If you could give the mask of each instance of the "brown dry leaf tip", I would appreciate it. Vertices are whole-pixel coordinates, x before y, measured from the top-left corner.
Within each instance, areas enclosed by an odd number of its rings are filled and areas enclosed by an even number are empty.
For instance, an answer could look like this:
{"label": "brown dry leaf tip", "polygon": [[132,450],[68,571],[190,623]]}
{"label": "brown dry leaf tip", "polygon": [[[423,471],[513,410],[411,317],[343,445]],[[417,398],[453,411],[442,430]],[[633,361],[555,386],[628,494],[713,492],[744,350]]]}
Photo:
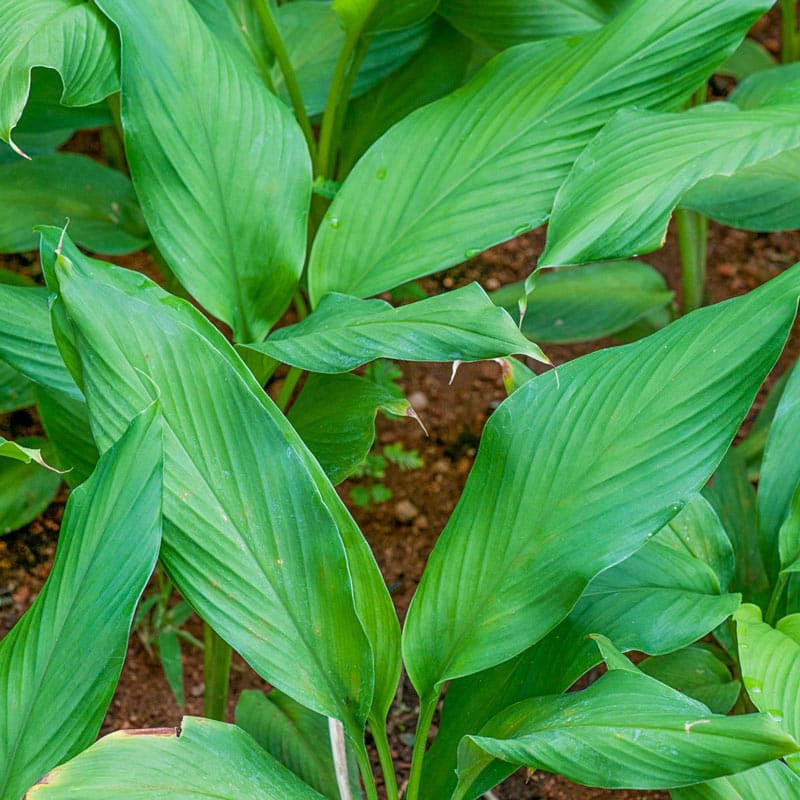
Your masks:
{"label": "brown dry leaf tip", "polygon": [[426,437],[430,438],[430,435],[428,431],[421,418],[413,407],[409,405],[406,411],[406,416],[407,416],[413,419],[419,424],[426,436]]}
{"label": "brown dry leaf tip", "polygon": [[140,736],[179,737],[181,732],[180,727],[166,727],[162,728],[142,729],[127,729],[114,732],[122,736]]}
{"label": "brown dry leaf tip", "polygon": [[503,379],[512,377],[512,372],[511,365],[507,358],[500,357],[491,359],[500,366]]}
{"label": "brown dry leaf tip", "polygon": [[69,217],[65,217],[65,221],[59,240],[58,245],[55,251],[57,256],[61,256],[64,239],[69,225],[71,221]]}
{"label": "brown dry leaf tip", "polygon": [[459,368],[463,362],[460,360],[456,360],[452,362],[451,372],[451,376],[448,385],[452,385],[457,373]]}
{"label": "brown dry leaf tip", "polygon": [[9,136],[7,142],[13,151],[26,160],[31,161],[32,159],[29,155],[24,152]]}

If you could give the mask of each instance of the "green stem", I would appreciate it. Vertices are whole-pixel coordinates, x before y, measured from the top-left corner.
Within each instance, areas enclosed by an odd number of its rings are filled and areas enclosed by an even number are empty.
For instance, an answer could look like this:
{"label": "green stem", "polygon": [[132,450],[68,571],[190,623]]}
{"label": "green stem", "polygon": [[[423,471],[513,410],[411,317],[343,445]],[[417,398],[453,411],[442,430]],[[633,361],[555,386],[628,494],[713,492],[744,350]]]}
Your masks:
{"label": "green stem", "polygon": [[765,622],[770,625],[774,625],[775,618],[777,614],[779,604],[784,590],[787,584],[788,578],[787,574],[782,572],[779,575],[771,596],[769,604],[765,617]]}
{"label": "green stem", "polygon": [[378,720],[370,718],[369,722],[371,731],[379,759],[387,796],[387,800],[399,800],[399,794],[391,751],[385,726]]}
{"label": "green stem", "polygon": [[303,374],[304,370],[298,367],[292,366],[285,379],[282,387],[279,393],[276,403],[281,411],[285,411],[300,378]]}
{"label": "green stem", "polygon": [[676,218],[681,259],[683,303],[682,312],[686,314],[702,306],[705,285],[707,252],[708,220],[702,215],[689,209],[678,209],[675,214]]}
{"label": "green stem", "polygon": [[354,746],[355,755],[362,781],[368,800],[378,800],[378,796],[371,765],[363,740]]}
{"label": "green stem", "polygon": [[781,0],[780,4],[782,19],[782,48],[781,57],[782,63],[787,64],[792,62],[798,59],[798,38],[796,5],[795,0]]}
{"label": "green stem", "polygon": [[281,68],[295,114],[305,137],[312,159],[316,156],[316,144],[312,128],[307,113],[295,72],[279,30],[269,0],[255,0],[255,9],[258,15],[269,44]]}
{"label": "green stem", "polygon": [[438,700],[438,693],[420,701],[420,711],[415,736],[409,780],[404,800],[418,800],[423,766],[428,736]]}
{"label": "green stem", "polygon": [[204,679],[205,683],[204,700],[204,713],[206,717],[217,720],[224,721],[226,713],[229,677],[232,653],[231,647],[218,636],[208,623],[204,623]]}
{"label": "green stem", "polygon": [[299,319],[301,321],[307,317],[309,313],[308,305],[301,291],[298,288],[293,298],[294,305]]}

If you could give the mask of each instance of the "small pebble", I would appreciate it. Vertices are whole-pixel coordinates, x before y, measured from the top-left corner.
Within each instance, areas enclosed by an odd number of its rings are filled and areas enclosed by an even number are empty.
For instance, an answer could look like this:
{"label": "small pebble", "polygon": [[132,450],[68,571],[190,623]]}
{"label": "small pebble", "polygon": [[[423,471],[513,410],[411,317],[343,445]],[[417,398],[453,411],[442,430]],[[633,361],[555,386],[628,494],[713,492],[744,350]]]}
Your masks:
{"label": "small pebble", "polygon": [[413,408],[418,411],[425,409],[429,403],[427,396],[422,391],[415,391],[408,396],[408,400]]}
{"label": "small pebble", "polygon": [[402,499],[395,504],[394,513],[397,520],[403,523],[407,523],[412,521],[420,514],[417,508],[412,502],[407,499]]}

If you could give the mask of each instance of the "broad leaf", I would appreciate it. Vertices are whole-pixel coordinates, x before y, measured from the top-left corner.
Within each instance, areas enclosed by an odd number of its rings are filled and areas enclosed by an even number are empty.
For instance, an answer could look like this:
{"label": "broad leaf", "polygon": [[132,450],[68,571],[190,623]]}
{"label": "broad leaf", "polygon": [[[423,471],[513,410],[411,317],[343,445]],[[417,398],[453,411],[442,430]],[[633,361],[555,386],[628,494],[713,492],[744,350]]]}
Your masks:
{"label": "broad leaf", "polygon": [[404,653],[409,675],[422,696],[430,699],[443,681],[482,670],[512,657],[537,641],[566,616],[594,575],[627,557],[679,512],[684,501],[703,486],[719,462],[783,346],[793,320],[800,291],[800,266],[748,295],[689,315],[643,341],[582,357],[523,385],[494,412],[485,429],[478,455],[461,498],[434,549],[409,610],[404,635]]}
{"label": "broad leaf", "polygon": [[118,90],[118,43],[113,28],[93,4],[80,0],[27,0],[23,3],[7,2],[0,7],[0,72],[4,77],[0,93],[0,139],[11,144],[11,133],[21,116],[28,97],[31,69],[36,66],[50,67],[61,74],[64,86],[63,105],[82,106],[98,101]]}
{"label": "broad leaf", "polygon": [[433,12],[440,0],[333,0],[332,7],[339,19],[342,26],[349,35],[366,30],[390,30],[408,27],[423,20]]}
{"label": "broad leaf", "polygon": [[153,408],[136,418],[118,444],[111,447],[101,459],[90,481],[74,491],[68,501],[53,569],[36,601],[0,644],[0,721],[0,797],[17,798],[46,772],[89,746],[96,738],[122,668],[135,607],[157,560],[161,531],[162,453],[161,428]]}
{"label": "broad leaf", "polygon": [[556,772],[583,784],[613,788],[656,789],[687,785],[741,771],[799,750],[800,746],[767,715],[723,716],[710,713],[705,706],[636,671],[613,670],[584,691],[566,695],[534,699],[516,704],[490,721],[478,736],[467,736],[459,748],[459,785],[452,800],[477,797],[485,789],[479,779],[480,773],[494,756],[512,763]]}
{"label": "broad leaf", "polygon": [[709,648],[699,645],[694,645],[669,654],[648,658],[638,664],[640,670],[686,695],[699,701],[715,713],[727,714],[735,704],[741,689],[739,681],[732,679],[730,672],[723,662],[719,660]]}
{"label": "broad leaf", "polygon": [[609,26],[583,37],[516,46],[493,59],[465,87],[409,116],[389,130],[358,162],[330,207],[314,243],[309,268],[309,290],[314,304],[332,290],[365,297],[459,262],[490,246],[538,226],[547,219],[557,190],[578,154],[617,109],[632,105],[642,108],[677,109],[722,59],[735,47],[753,20],[771,4],[766,0],[673,0],[654,5],[648,0],[635,0]]}
{"label": "broad leaf", "polygon": [[502,49],[528,41],[557,37],[565,37],[592,31],[610,22],[616,12],[626,4],[624,0],[526,0],[441,0],[438,11],[459,30],[483,44],[496,49]]}
{"label": "broad leaf", "polygon": [[16,370],[0,361],[0,413],[6,413],[31,406],[35,401],[31,382]]}
{"label": "broad leaf", "polygon": [[[236,708],[236,724],[248,733],[269,753],[311,787],[332,800],[339,800],[334,764],[331,749],[328,720],[298,704],[286,695],[276,690],[272,690],[267,694],[257,691],[246,691],[242,693]],[[351,790],[355,798],[360,796],[357,766],[351,757],[348,771],[352,781]]]}
{"label": "broad leaf", "polygon": [[734,573],[729,585],[731,591],[741,592],[746,602],[767,603],[769,598],[769,584],[759,550],[757,533],[756,494],[748,478],[746,465],[736,448],[731,448],[726,454],[714,476],[712,487],[704,489],[704,494],[714,507],[726,532],[730,538],[734,553]]}
{"label": "broad leaf", "polygon": [[37,158],[32,161],[0,165],[0,204],[7,209],[0,223],[0,252],[17,252],[36,248],[38,236],[33,229],[36,224],[63,225],[68,219],[70,233],[76,242],[93,251],[112,254],[122,254],[141,249],[148,243],[148,233],[130,181],[121,173],[103,166],[88,157],[69,153],[59,153]]}
{"label": "broad leaf", "polygon": [[298,324],[277,330],[264,343],[252,345],[252,349],[281,361],[313,371],[330,373],[345,372],[378,358],[418,361],[473,361],[520,353],[542,361],[547,360],[539,348],[524,337],[507,313],[493,304],[476,283],[463,288],[395,308],[380,299],[362,300],[347,295],[333,294],[325,298],[314,312]]}
{"label": "broad leaf", "polygon": [[[768,713],[781,723],[782,728],[797,739],[800,735],[800,641],[796,638],[797,624],[797,615],[784,618],[774,628],[762,621],[760,608],[752,605],[744,605],[735,614],[742,681],[753,704],[760,710]],[[800,758],[792,757],[788,762],[796,772],[800,768]],[[785,625],[787,634],[781,630]]]}
{"label": "broad leaf", "polygon": [[[740,604],[737,595],[719,595],[719,581],[705,563],[683,552],[677,552],[660,544],[664,530],[629,558],[597,576],[590,584],[575,607],[563,621],[541,641],[515,658],[481,673],[453,681],[448,688],[437,735],[425,764],[424,786],[427,798],[431,800],[449,796],[455,787],[455,768],[458,743],[464,734],[478,732],[489,719],[513,703],[533,697],[564,691],[601,660],[598,649],[588,637],[594,633],[603,633],[624,650],[636,650],[654,654],[665,654],[692,643],[726,620]],[[500,781],[514,770],[510,765],[496,764]]]}
{"label": "broad leaf", "polygon": [[779,533],[779,542],[780,560],[782,571],[791,572],[800,572],[800,483],[795,489],[787,516],[781,526]]}
{"label": "broad leaf", "polygon": [[343,481],[364,461],[372,446],[375,436],[375,419],[378,411],[383,410],[398,416],[410,416],[414,413],[407,399],[397,397],[385,388],[367,379],[350,374],[332,375],[310,374],[287,417],[306,445],[319,462],[334,485]]}
{"label": "broad leaf", "polygon": [[204,718],[184,717],[180,729],[159,729],[136,731],[120,731],[102,739],[78,757],[50,773],[25,796],[29,800],[107,800],[112,796],[118,800],[136,800],[156,796],[179,800],[194,800],[198,797],[211,795],[219,800],[239,800],[244,797],[255,800],[321,800],[322,796],[301,781],[262,749],[248,734],[234,726]]}
{"label": "broad leaf", "polygon": [[[166,5],[156,0],[101,0],[98,4],[120,28],[123,45],[122,72],[122,117],[126,138],[126,150],[133,180],[152,236],[178,279],[209,311],[230,325],[239,341],[259,340],[285,309],[296,287],[305,255],[306,222],[311,186],[310,160],[302,134],[290,111],[215,37],[186,0],[174,0]],[[176,36],[187,46],[175,48]]]}
{"label": "broad leaf", "polygon": [[603,259],[620,258],[657,249],[663,243],[670,216],[684,193],[701,180],[717,174],[729,174],[800,146],[800,125],[797,107],[742,111],[730,104],[711,104],[679,114],[658,114],[627,110],[620,111],[584,150],[558,193],[548,229],[547,245],[538,266],[577,264]]}
{"label": "broad leaf", "polygon": [[759,42],[746,37],[737,48],[716,71],[716,74],[732,77],[739,81],[743,80],[756,72],[772,68],[777,64],[774,58]]}
{"label": "broad leaf", "polygon": [[[378,673],[375,703],[387,708],[395,689],[398,671],[396,620],[386,588],[369,549],[323,472],[295,432],[216,328],[186,302],[171,296],[139,274],[86,260],[67,239],[62,256],[55,256],[59,233],[49,228],[43,234],[43,266],[59,297],[54,313],[69,346],[77,351],[96,441],[102,446],[115,438],[137,404],[157,391],[165,425],[166,466],[162,560],[182,595],[263,677],[308,707],[341,720],[352,736],[357,736],[373,701],[373,672]],[[368,630],[375,651],[374,658],[361,624]]]}
{"label": "broad leaf", "polygon": [[[297,0],[277,7],[276,19],[296,75],[307,113],[311,116],[321,113],[325,108],[336,63],[345,41],[345,34],[334,11],[329,4],[311,0]],[[423,24],[400,31],[378,34],[374,38],[354,80],[352,96],[360,95],[402,66],[425,42],[430,32],[430,24]],[[289,98],[282,70],[276,61],[271,70],[272,82],[279,96],[288,104]]]}
{"label": "broad leaf", "polygon": [[731,94],[729,100],[743,109],[754,109],[774,105],[796,104],[800,103],[800,63],[791,63],[773,67],[767,70],[759,71],[742,82]]}
{"label": "broad leaf", "polygon": [[[58,473],[43,468],[33,461],[26,464],[24,460],[12,460],[4,458],[0,460],[0,535],[20,529],[31,522],[46,510],[53,500],[61,484],[61,477]],[[33,438],[20,440],[26,448],[35,448],[34,453],[45,444],[44,440]]]}
{"label": "broad leaf", "polygon": [[391,127],[413,111],[448,94],[462,84],[466,76],[473,49],[471,42],[438,17],[425,44],[403,67],[387,77],[379,84],[349,104],[342,139],[339,174],[345,177],[370,145]]}
{"label": "broad leaf", "polygon": [[780,568],[779,533],[781,525],[789,513],[793,494],[800,481],[800,461],[797,457],[796,449],[792,444],[800,439],[800,365],[796,365],[791,372],[775,413],[768,435],[760,472],[758,496],[758,526],[761,554],[769,577],[773,583]]}
{"label": "broad leaf", "polygon": [[800,797],[800,778],[780,761],[776,760],[749,770],[701,784],[675,789],[670,792],[672,800],[759,800],[763,798],[785,798]]}
{"label": "broad leaf", "polygon": [[[673,293],[669,291],[663,278],[655,269],[641,262],[627,261],[552,270],[539,275],[533,290],[526,298],[527,305],[522,325],[522,332],[532,340],[546,343],[574,343],[609,336],[624,330],[652,312],[666,307],[672,301]],[[507,309],[514,319],[519,320],[519,302],[525,293],[523,282],[506,286],[489,295],[495,303]]]}

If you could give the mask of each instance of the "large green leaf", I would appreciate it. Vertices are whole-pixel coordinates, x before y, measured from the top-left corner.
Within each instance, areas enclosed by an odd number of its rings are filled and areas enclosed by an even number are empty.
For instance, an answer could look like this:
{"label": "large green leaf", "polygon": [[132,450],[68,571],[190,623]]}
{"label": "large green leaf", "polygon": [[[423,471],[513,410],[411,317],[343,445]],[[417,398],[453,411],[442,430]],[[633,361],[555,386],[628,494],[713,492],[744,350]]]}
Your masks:
{"label": "large green leaf", "polygon": [[120,731],[102,739],[75,759],[50,773],[25,796],[31,800],[128,800],[162,797],[172,800],[191,800],[211,796],[220,800],[321,800],[322,796],[301,781],[266,752],[247,734],[237,727],[205,718],[184,717],[180,729],[159,729],[136,731]]}
{"label": "large green leaf", "polygon": [[[636,650],[654,654],[666,654],[696,641],[728,618],[739,605],[738,595],[719,595],[719,580],[702,560],[660,544],[666,531],[662,530],[640,550],[624,561],[597,576],[590,584],[570,614],[542,640],[515,658],[483,672],[453,681],[448,688],[437,735],[425,764],[425,797],[431,800],[449,796],[454,787],[457,748],[462,735],[478,732],[489,719],[513,703],[533,697],[564,691],[601,660],[598,649],[588,636],[593,633],[603,633],[625,650]],[[497,764],[501,779],[513,771],[512,766]]]}
{"label": "large green leaf", "polygon": [[105,453],[90,481],[74,491],[68,501],[53,569],[36,601],[0,644],[0,797],[15,800],[46,772],[84,749],[96,738],[121,671],[135,608],[156,562],[161,535],[162,455],[161,425],[154,408],[137,417],[119,442]]}
{"label": "large green leaf", "polygon": [[746,463],[736,448],[731,448],[722,461],[714,476],[712,487],[704,489],[704,494],[714,507],[726,532],[730,538],[734,553],[734,573],[728,587],[732,591],[741,592],[746,602],[767,603],[769,596],[769,584],[759,550],[757,533],[756,494],[748,479]]}
{"label": "large green leaf", "polygon": [[372,446],[375,436],[375,419],[378,411],[383,410],[398,416],[410,416],[414,413],[409,402],[370,380],[350,374],[332,375],[310,374],[287,417],[319,462],[334,485],[343,481],[364,461]]}
{"label": "large green leaf", "polygon": [[[302,133],[288,109],[215,37],[186,0],[174,0],[166,5],[158,0],[102,0],[99,4],[120,28],[123,45],[122,70],[122,117],[126,139],[126,150],[134,184],[152,235],[178,279],[210,312],[232,326],[238,341],[259,340],[285,309],[295,291],[305,255],[306,223],[311,187],[311,164]],[[186,46],[174,47],[177,36]]]}
{"label": "large green leaf", "polygon": [[390,30],[408,27],[423,20],[433,12],[440,0],[333,0],[332,6],[346,32],[351,36],[359,31],[368,30]]}
{"label": "large green leaf", "polygon": [[[743,683],[752,702],[759,710],[767,712],[779,721],[784,730],[796,738],[800,738],[800,642],[797,637],[797,615],[784,618],[774,628],[762,621],[760,608],[749,604],[741,607],[735,614],[740,665]],[[793,757],[788,761],[795,771],[800,771],[800,757]]]}
{"label": "large green leaf", "polygon": [[614,788],[656,789],[687,785],[737,772],[800,750],[800,746],[767,715],[725,716],[713,714],[703,705],[636,671],[613,670],[584,691],[560,696],[533,699],[516,704],[490,721],[479,736],[467,736],[459,748],[459,785],[452,800],[478,797],[484,789],[478,777],[494,756],[518,765],[547,769],[584,784]]}
{"label": "large green leaf", "polygon": [[[76,350],[96,439],[101,447],[116,437],[137,404],[157,391],[165,426],[166,466],[162,560],[182,595],[266,679],[309,708],[341,720],[352,736],[358,736],[373,699],[373,676],[377,672],[376,709],[388,708],[399,673],[396,617],[381,576],[366,543],[321,468],[221,334],[188,303],[171,296],[139,274],[86,260],[67,239],[61,257],[56,255],[59,231],[44,229],[42,246],[44,271],[60,298],[53,311],[68,345]],[[368,630],[374,654],[361,626]]]}
{"label": "large green leaf", "polygon": [[33,405],[35,403],[32,385],[29,380],[16,370],[0,361],[0,413],[6,413]]}
{"label": "large green leaf", "polygon": [[593,576],[631,554],[676,514],[688,497],[702,487],[718,464],[782,348],[795,315],[800,285],[799,266],[748,295],[689,315],[652,336],[628,346],[590,354],[524,384],[495,411],[486,426],[477,458],[460,500],[431,555],[408,614],[403,645],[409,677],[429,702],[443,681],[480,671],[514,656],[537,641],[567,615]]}
{"label": "large green leaf", "polygon": [[758,512],[758,526],[761,555],[769,577],[773,583],[780,568],[779,535],[780,527],[789,512],[793,495],[800,480],[800,463],[793,443],[800,440],[800,365],[794,366],[780,399],[767,438],[760,472],[757,508]]}
{"label": "large green leaf", "polygon": [[800,797],[800,778],[780,761],[776,760],[749,770],[701,784],[675,789],[670,792],[672,800],[761,800],[765,798],[789,798]]}
{"label": "large green leaf", "polygon": [[92,3],[81,0],[25,0],[25,2],[5,2],[0,9],[0,72],[4,77],[0,92],[0,139],[10,143],[12,130],[20,119],[29,93],[31,69],[36,66],[50,67],[60,73],[65,88],[62,102],[68,106],[82,106],[99,101],[118,89],[118,43],[112,27]]}
{"label": "large green leaf", "polygon": [[[306,783],[331,800],[339,800],[335,770],[329,735],[329,724],[325,717],[308,710],[277,690],[272,690],[267,694],[257,691],[246,691],[242,693],[236,707],[236,724],[252,736],[261,746]],[[351,778],[353,797],[360,797],[357,765],[351,758],[348,771]]]}
{"label": "large green leaf", "polygon": [[34,249],[39,239],[33,228],[38,224],[63,225],[69,219],[69,230],[75,241],[91,250],[112,254],[120,254],[142,249],[148,243],[148,233],[130,181],[121,173],[103,166],[88,157],[69,153],[59,153],[36,158],[32,161],[0,165],[0,204],[7,209],[0,223],[0,252],[15,252]]}
{"label": "large green leaf", "polygon": [[679,204],[682,195],[701,180],[717,174],[729,174],[800,146],[800,107],[741,111],[731,104],[710,104],[678,114],[659,114],[627,110],[619,111],[578,158],[556,198],[544,253],[539,262],[540,266],[576,264],[652,251],[662,245],[672,210]]}
{"label": "large green leaf", "polygon": [[[297,0],[278,7],[276,18],[300,87],[306,109],[309,115],[320,114],[325,108],[336,63],[345,41],[345,34],[334,11],[329,4],[310,0]],[[424,23],[398,32],[381,33],[375,36],[354,80],[352,94],[357,96],[369,89],[403,65],[424,43],[430,33],[430,24]],[[289,99],[284,76],[279,64],[275,63],[271,71],[271,78],[278,95],[288,103]]]}
{"label": "large green leaf", "polygon": [[331,290],[365,297],[446,267],[546,221],[556,192],[580,151],[617,109],[631,105],[657,109],[676,109],[737,44],[753,20],[771,4],[766,0],[669,0],[655,5],[648,0],[636,0],[603,30],[577,38],[520,45],[497,56],[462,89],[414,113],[388,131],[359,161],[330,207],[314,243],[309,269],[309,291],[315,304]]}
{"label": "large green leaf", "polygon": [[[8,533],[25,526],[43,513],[53,500],[61,483],[61,476],[57,473],[42,467],[40,458],[26,461],[24,457],[15,460],[0,458],[0,535]],[[45,442],[39,438],[22,439],[18,444],[30,453],[38,453]]]}
{"label": "large green leaf", "polygon": [[532,40],[571,36],[594,30],[610,22],[616,12],[625,4],[625,0],[527,0],[442,0],[437,10],[458,29],[467,35],[490,47],[501,49]]}
{"label": "large green leaf", "polygon": [[759,71],[746,79],[730,94],[730,101],[743,109],[754,109],[774,105],[796,104],[800,103],[800,63],[790,63]]}
{"label": "large green leaf", "polygon": [[538,347],[523,336],[508,314],[493,304],[477,283],[467,287],[395,308],[380,299],[362,300],[346,295],[332,294],[323,299],[318,308],[302,322],[276,331],[264,342],[250,347],[260,353],[307,370],[330,373],[345,372],[378,358],[418,361],[473,361],[520,353],[542,361],[547,360]]}
{"label": "large green leaf", "polygon": [[776,65],[776,60],[761,44],[753,39],[745,38],[737,48],[716,71],[716,74],[732,77],[740,82],[757,72],[771,68]]}
{"label": "large green leaf", "polygon": [[648,658],[638,664],[638,668],[645,673],[706,705],[714,713],[727,714],[737,701],[741,688],[739,681],[732,679],[729,669],[709,648],[701,645],[694,645],[669,654]]}
{"label": "large green leaf", "polygon": [[[671,302],[673,295],[668,289],[663,277],[649,265],[633,261],[624,261],[547,271],[538,276],[534,290],[527,296],[522,328],[523,333],[534,341],[553,343],[572,343],[609,336],[624,330],[652,312],[664,308]],[[525,291],[522,283],[506,286],[490,294],[492,301],[507,309],[514,319],[519,319],[519,302]]]}
{"label": "large green leaf", "polygon": [[379,84],[349,104],[343,131],[339,167],[339,175],[346,175],[371,144],[393,125],[418,108],[436,100],[454,90],[464,82],[473,50],[471,42],[438,17],[426,43],[405,65],[387,77]]}

